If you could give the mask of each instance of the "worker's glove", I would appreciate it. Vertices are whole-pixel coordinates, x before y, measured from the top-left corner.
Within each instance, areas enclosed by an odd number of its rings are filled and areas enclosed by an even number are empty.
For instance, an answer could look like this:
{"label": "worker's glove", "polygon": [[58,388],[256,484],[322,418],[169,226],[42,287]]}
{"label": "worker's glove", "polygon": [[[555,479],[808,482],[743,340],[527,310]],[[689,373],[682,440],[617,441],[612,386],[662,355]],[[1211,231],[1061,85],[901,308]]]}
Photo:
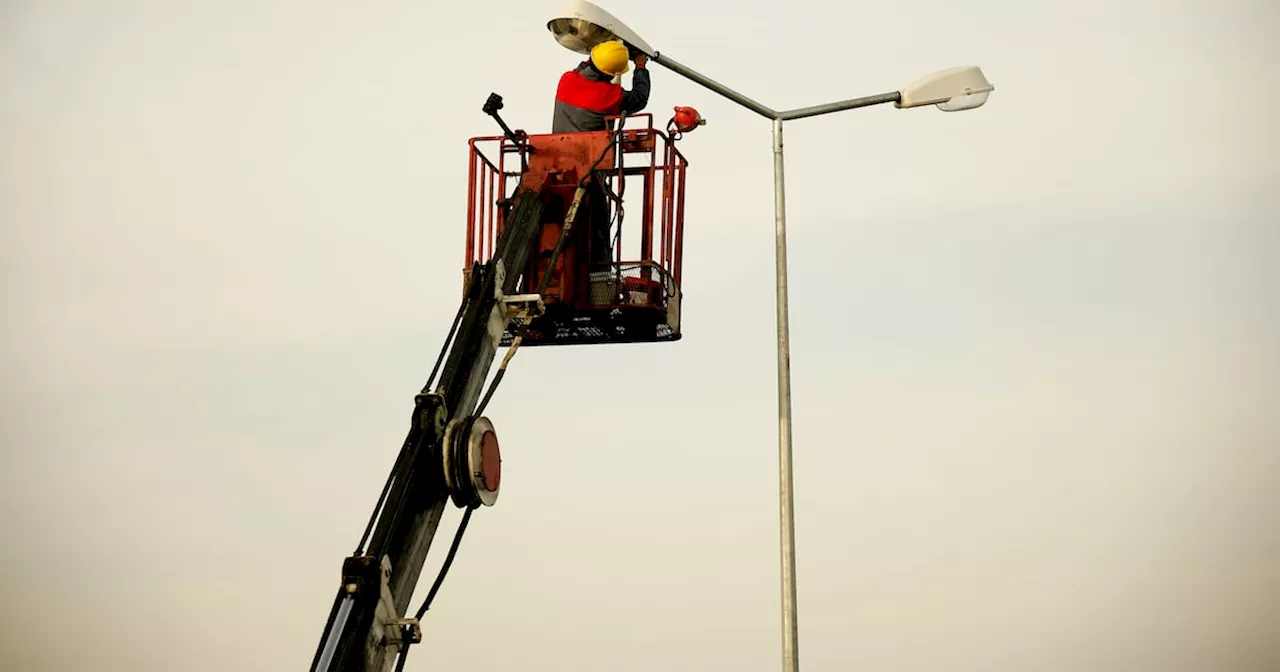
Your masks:
{"label": "worker's glove", "polygon": [[630,43],[623,41],[623,44],[627,47],[629,58],[636,63],[637,67],[644,67],[647,61],[648,56],[643,52]]}

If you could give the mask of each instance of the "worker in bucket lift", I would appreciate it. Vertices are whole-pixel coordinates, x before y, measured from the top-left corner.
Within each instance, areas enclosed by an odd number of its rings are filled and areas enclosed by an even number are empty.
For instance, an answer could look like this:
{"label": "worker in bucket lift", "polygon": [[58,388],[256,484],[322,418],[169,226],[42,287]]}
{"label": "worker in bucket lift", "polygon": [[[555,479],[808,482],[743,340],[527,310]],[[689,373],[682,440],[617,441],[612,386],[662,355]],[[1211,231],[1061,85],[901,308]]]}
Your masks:
{"label": "worker in bucket lift", "polygon": [[551,133],[585,132],[605,130],[613,125],[606,123],[605,116],[638,113],[647,105],[650,91],[650,82],[646,55],[640,52],[635,55],[636,70],[633,75],[633,88],[627,91],[615,80],[629,71],[630,49],[620,41],[605,41],[592,48],[590,57],[576,68],[561,75],[557,92]]}
{"label": "worker in bucket lift", "polygon": [[[591,50],[590,58],[561,76],[555,99],[552,133],[589,132],[613,129],[612,121],[606,122],[605,116],[628,115],[641,111],[647,105],[650,91],[649,73],[646,68],[647,56],[637,52],[634,57],[636,68],[632,78],[632,90],[625,90],[618,81],[629,69],[630,49],[619,40],[601,42]],[[610,219],[608,205],[602,184],[593,178],[587,186],[591,228],[590,263],[594,266],[608,265],[611,259]]]}

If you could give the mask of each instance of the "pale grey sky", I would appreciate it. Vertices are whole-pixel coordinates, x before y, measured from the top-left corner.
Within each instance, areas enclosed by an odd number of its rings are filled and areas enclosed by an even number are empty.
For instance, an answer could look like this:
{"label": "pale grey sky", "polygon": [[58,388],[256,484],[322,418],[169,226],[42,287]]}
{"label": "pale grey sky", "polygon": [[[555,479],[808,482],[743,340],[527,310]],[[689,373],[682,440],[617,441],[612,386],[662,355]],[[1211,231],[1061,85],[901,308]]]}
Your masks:
{"label": "pale grey sky", "polygon": [[[984,109],[960,114],[879,108],[793,123],[787,130],[793,318],[801,662],[804,670],[911,672],[1261,672],[1280,669],[1280,292],[1280,138],[1275,130],[1280,9],[1267,0],[1059,2],[729,3],[601,1],[661,50],[779,109],[892,90],[936,68],[979,63],[998,89]],[[211,2],[11,0],[0,5],[0,284],[6,312],[0,510],[4,549],[0,668],[16,670],[302,670],[313,654],[339,575],[407,428],[408,413],[457,307],[463,242],[466,138],[495,132],[479,108],[490,91],[502,93],[513,126],[545,131],[556,80],[577,58],[556,46],[542,25],[559,2]],[[497,507],[477,512],[409,670],[774,670],[779,667],[771,159],[768,123],[654,65],[653,112],[694,104],[710,122],[683,142],[691,164],[685,255],[684,341],[665,345],[521,350],[489,411],[504,441],[504,489]]]}

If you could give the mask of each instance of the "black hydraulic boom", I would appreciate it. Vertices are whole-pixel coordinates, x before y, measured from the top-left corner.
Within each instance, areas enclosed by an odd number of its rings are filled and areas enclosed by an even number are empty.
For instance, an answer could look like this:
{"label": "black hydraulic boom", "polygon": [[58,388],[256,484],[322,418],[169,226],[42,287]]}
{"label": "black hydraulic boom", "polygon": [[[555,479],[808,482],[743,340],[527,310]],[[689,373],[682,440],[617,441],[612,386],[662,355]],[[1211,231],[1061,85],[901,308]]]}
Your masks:
{"label": "black hydraulic boom", "polygon": [[[420,638],[417,617],[407,617],[410,599],[451,492],[444,468],[445,431],[452,421],[472,422],[508,316],[500,299],[517,288],[536,238],[543,207],[536,192],[518,187],[511,201],[511,210],[496,245],[493,257],[486,263],[473,265],[463,300],[431,377],[415,399],[409,431],[366,529],[354,553],[343,562],[342,579],[311,666],[312,672],[386,672],[403,659],[409,645]],[[466,516],[478,504],[468,502]]]}

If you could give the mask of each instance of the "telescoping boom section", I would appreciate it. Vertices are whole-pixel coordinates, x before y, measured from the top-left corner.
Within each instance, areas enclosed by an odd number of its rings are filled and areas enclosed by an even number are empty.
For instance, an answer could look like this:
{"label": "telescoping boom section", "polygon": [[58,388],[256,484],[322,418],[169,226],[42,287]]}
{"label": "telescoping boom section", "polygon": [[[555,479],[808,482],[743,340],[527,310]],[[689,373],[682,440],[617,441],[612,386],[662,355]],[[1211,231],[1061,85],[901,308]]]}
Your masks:
{"label": "telescoping boom section", "polygon": [[509,318],[500,343],[509,346],[524,319],[531,316],[520,343],[527,346],[672,341],[680,339],[682,242],[687,161],[675,146],[680,132],[669,126],[669,134],[654,127],[651,113],[612,120],[617,130],[555,134],[479,137],[469,140],[469,175],[464,284],[472,269],[492,257],[516,188],[534,190],[543,204],[539,231],[517,292],[527,297],[535,313]]}

